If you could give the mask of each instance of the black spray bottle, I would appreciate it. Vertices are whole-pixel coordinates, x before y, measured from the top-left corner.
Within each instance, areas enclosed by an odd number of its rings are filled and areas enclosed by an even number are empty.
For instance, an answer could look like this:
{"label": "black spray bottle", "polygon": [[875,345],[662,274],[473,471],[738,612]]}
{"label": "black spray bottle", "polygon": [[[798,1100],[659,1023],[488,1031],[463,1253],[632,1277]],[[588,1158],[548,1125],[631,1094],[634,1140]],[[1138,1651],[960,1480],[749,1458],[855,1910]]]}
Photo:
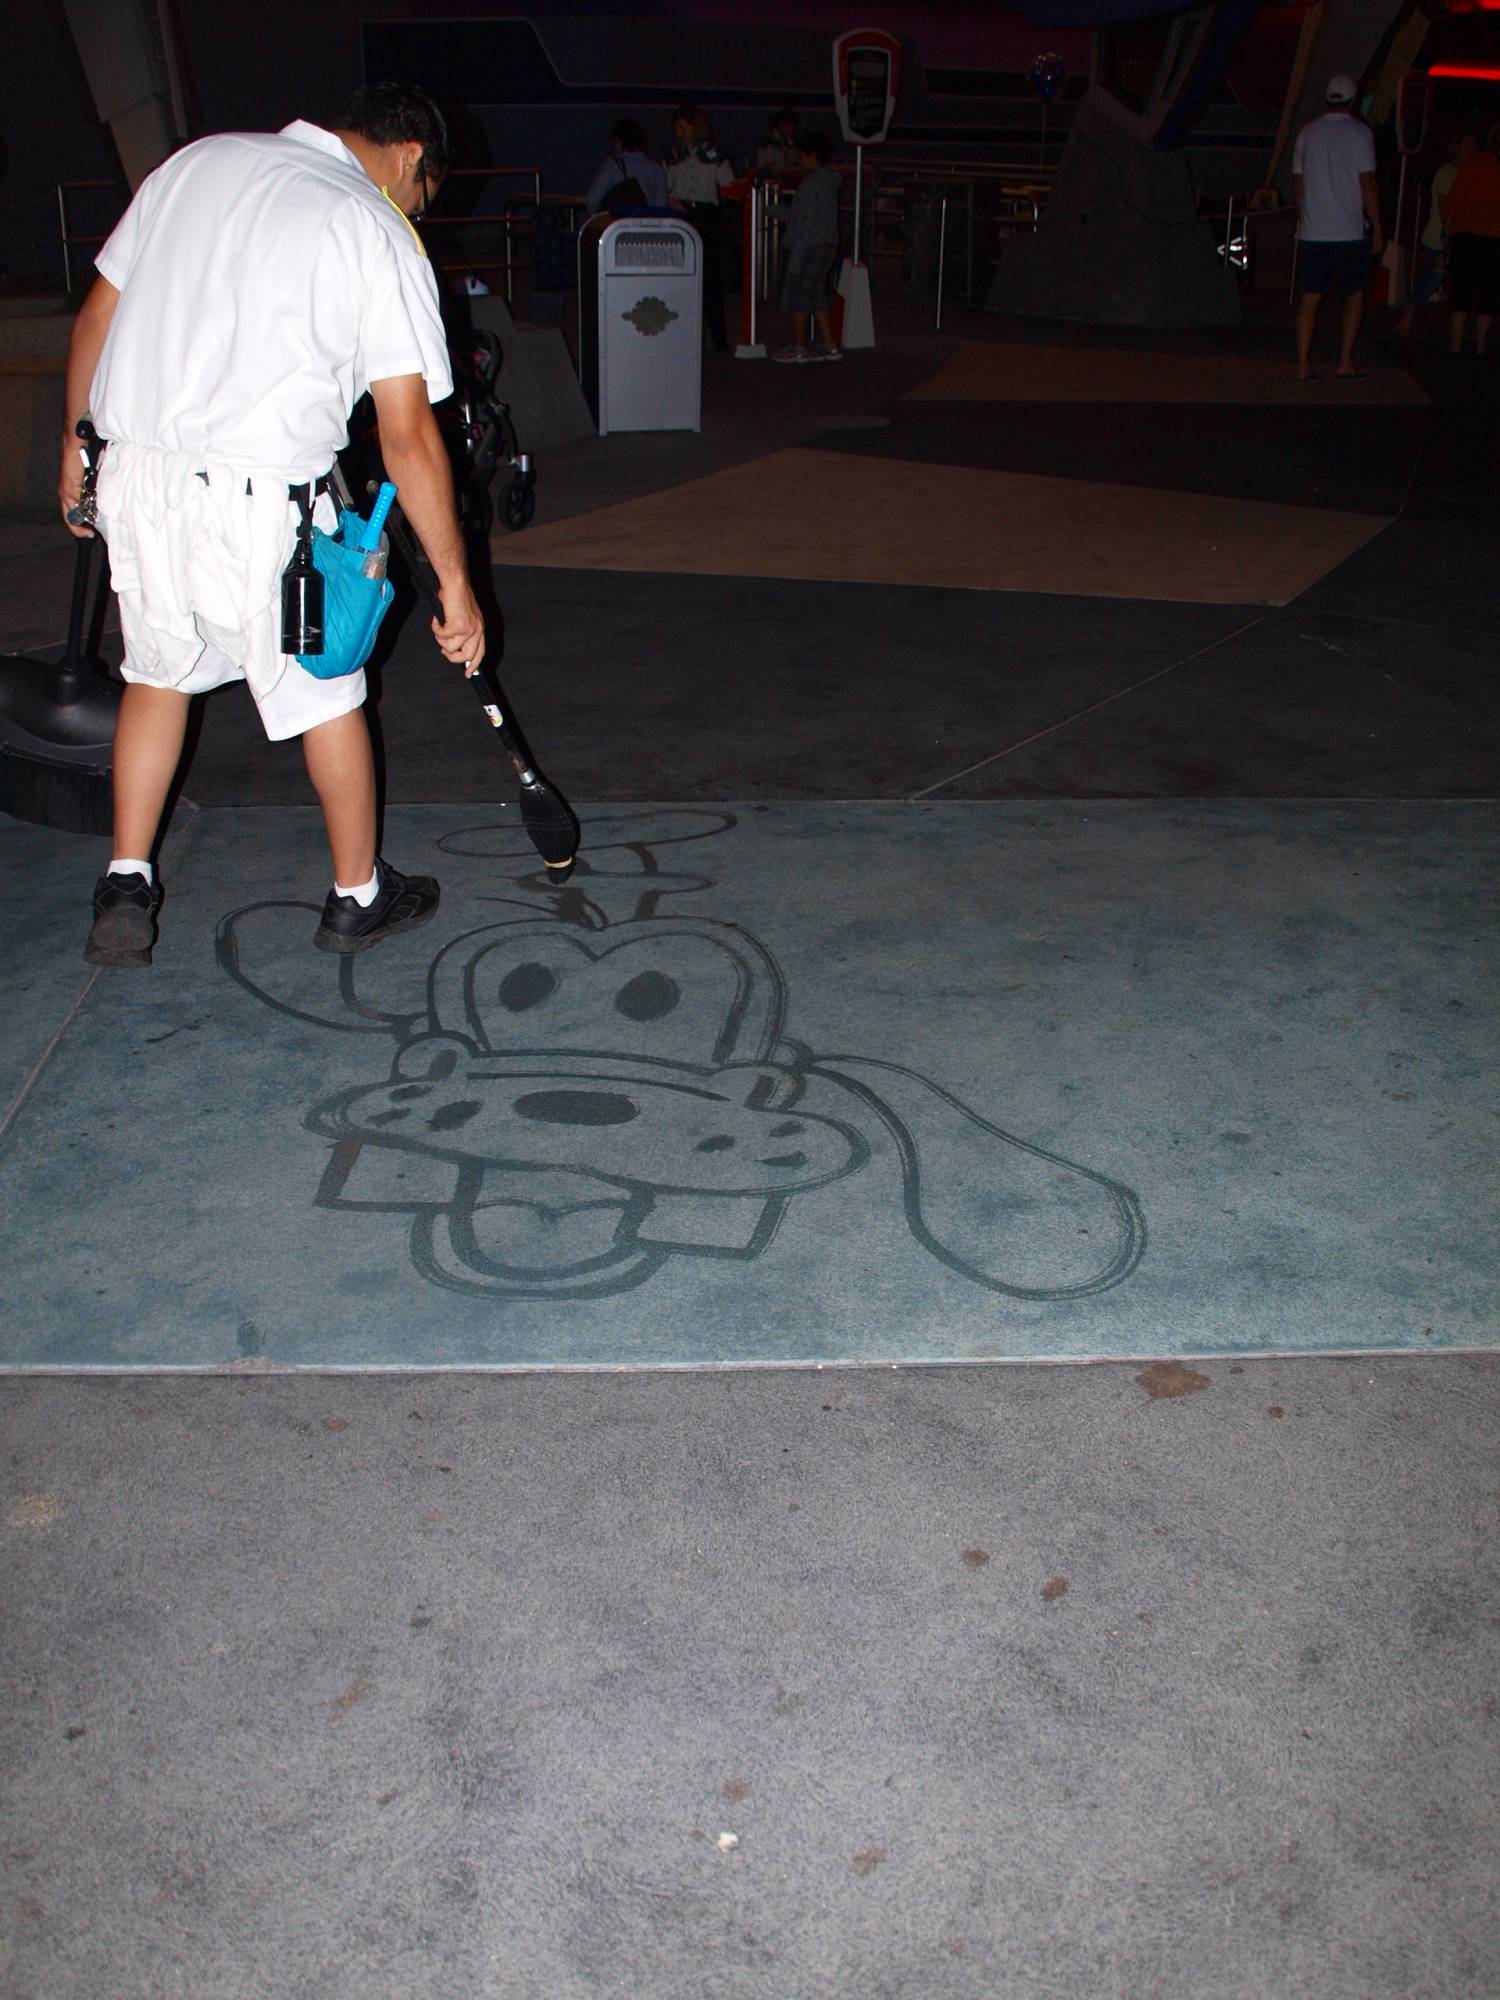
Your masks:
{"label": "black spray bottle", "polygon": [[307,488],[293,489],[301,514],[301,524],[291,560],[282,575],[282,616],[281,649],[284,654],[316,656],[324,652],[324,580],[313,561],[311,498]]}

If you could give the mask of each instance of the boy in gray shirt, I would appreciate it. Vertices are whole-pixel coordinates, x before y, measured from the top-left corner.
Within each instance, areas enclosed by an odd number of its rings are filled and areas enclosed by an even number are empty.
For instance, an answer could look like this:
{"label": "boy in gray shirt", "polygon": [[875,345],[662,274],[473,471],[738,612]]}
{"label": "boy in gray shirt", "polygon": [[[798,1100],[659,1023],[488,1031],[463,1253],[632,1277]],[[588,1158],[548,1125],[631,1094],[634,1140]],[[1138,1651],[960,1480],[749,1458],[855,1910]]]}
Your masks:
{"label": "boy in gray shirt", "polygon": [[[786,239],[786,265],[780,304],[793,315],[793,343],[773,357],[781,363],[840,360],[843,353],[834,341],[829,313],[830,281],[839,250],[838,206],[841,189],[841,177],[827,166],[828,140],[822,132],[812,132],[801,141],[800,154],[804,174],[793,201]],[[817,339],[809,345],[810,322]]]}

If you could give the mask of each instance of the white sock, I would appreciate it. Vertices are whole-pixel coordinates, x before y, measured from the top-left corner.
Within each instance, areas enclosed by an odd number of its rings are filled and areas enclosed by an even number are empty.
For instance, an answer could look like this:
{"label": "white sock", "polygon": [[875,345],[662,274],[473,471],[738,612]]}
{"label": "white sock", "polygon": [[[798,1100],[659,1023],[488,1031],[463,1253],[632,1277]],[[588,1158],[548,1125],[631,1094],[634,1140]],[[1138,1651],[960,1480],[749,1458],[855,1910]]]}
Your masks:
{"label": "white sock", "polygon": [[358,887],[347,888],[335,882],[334,893],[341,897],[351,897],[362,907],[368,907],[374,900],[379,888],[379,872],[378,867],[368,882]]}
{"label": "white sock", "polygon": [[152,864],[146,860],[131,858],[114,857],[110,859],[106,874],[124,874],[134,872],[143,876],[148,886],[154,883],[154,872]]}

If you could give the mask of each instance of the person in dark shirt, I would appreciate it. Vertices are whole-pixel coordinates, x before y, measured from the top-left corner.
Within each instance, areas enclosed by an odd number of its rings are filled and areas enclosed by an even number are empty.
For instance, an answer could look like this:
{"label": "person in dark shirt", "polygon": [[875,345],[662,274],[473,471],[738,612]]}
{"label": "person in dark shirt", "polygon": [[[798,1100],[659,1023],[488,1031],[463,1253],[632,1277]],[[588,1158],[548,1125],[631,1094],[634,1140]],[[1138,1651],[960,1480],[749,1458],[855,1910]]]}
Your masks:
{"label": "person in dark shirt", "polygon": [[[786,264],[780,303],[793,316],[793,341],[773,358],[782,363],[841,360],[842,351],[834,340],[829,309],[832,273],[839,254],[838,206],[841,189],[840,176],[828,166],[828,140],[822,132],[811,132],[801,143],[799,164],[804,173],[792,204],[786,239]],[[809,343],[810,328],[815,338]]]}

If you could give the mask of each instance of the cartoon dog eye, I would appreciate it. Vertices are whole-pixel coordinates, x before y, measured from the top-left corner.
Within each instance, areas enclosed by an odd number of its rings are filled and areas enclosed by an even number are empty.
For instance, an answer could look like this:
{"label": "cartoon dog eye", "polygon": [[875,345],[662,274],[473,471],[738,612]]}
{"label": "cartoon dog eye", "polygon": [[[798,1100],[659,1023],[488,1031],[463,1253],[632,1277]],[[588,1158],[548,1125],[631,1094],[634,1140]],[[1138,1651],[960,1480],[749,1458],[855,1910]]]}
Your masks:
{"label": "cartoon dog eye", "polygon": [[[612,1010],[630,1022],[645,1023],[663,1020],[675,1010],[683,997],[679,982],[660,970],[648,969],[634,973],[613,993]],[[557,969],[532,958],[510,969],[500,981],[495,994],[501,1008],[513,1015],[521,1015],[549,1001],[557,992],[561,982]]]}

